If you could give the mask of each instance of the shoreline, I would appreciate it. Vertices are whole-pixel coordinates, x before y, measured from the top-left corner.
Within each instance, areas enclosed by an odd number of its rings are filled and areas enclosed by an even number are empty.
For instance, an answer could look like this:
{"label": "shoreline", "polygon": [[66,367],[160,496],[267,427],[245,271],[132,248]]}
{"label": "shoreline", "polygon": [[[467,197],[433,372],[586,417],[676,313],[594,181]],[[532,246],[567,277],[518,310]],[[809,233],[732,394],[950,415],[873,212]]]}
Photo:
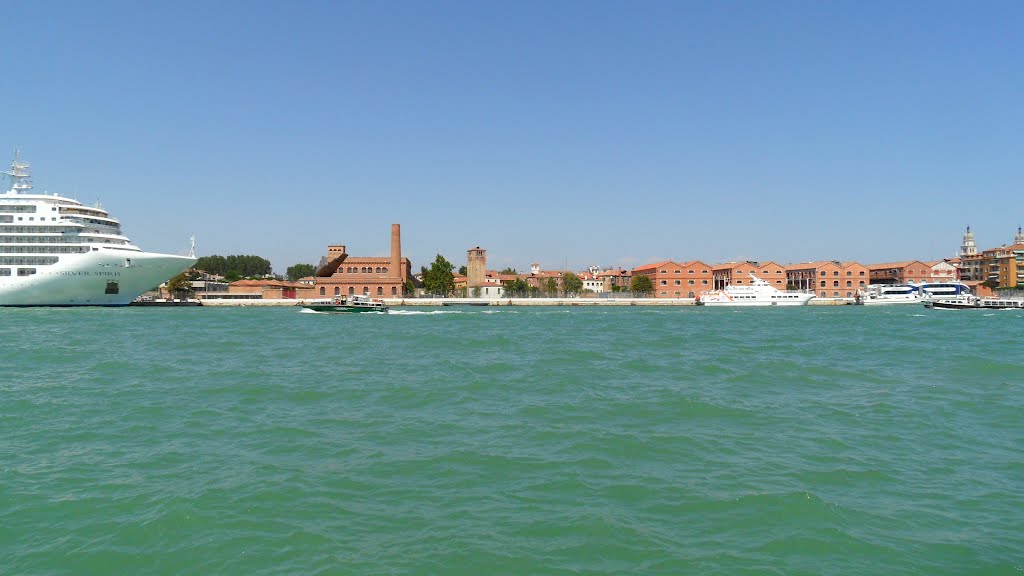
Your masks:
{"label": "shoreline", "polygon": [[[496,306],[496,307],[519,306],[656,306],[664,307],[696,306],[696,300],[687,298],[679,299],[636,298],[621,299],[567,298],[504,298],[500,299],[466,298],[381,298],[389,307]],[[285,306],[300,306],[313,301],[305,299],[221,299],[201,299],[203,307],[248,307]],[[834,306],[853,305],[853,300],[835,299],[815,299],[808,301],[808,306]]]}

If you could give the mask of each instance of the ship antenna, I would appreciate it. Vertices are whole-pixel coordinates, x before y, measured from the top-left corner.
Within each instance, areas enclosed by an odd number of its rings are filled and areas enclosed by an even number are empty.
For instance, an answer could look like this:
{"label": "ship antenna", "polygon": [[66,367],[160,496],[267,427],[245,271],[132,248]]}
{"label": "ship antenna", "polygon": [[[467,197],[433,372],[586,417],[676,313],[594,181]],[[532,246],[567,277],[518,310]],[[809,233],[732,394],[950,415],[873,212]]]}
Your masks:
{"label": "ship antenna", "polygon": [[3,172],[1,173],[11,178],[13,184],[11,190],[17,193],[22,193],[31,190],[32,186],[30,180],[29,163],[21,161],[21,153],[20,149],[15,149],[15,158],[13,159],[10,172]]}

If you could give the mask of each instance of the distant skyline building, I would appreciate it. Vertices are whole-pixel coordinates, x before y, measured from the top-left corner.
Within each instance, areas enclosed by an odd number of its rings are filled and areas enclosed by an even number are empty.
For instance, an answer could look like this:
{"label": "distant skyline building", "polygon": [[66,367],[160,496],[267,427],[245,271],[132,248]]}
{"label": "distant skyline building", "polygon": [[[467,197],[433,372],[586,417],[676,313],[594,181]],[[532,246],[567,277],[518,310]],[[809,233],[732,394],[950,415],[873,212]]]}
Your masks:
{"label": "distant skyline building", "polygon": [[959,256],[973,256],[977,254],[977,249],[975,244],[974,235],[971,231],[969,224],[963,237]]}

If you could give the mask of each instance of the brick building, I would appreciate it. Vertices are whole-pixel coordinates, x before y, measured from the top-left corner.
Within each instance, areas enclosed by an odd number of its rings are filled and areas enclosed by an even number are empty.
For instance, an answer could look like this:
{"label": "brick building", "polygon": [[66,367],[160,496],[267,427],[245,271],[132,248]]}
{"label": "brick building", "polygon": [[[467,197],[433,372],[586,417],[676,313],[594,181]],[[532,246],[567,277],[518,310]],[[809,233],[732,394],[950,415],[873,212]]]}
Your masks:
{"label": "brick building", "polygon": [[697,298],[705,292],[713,290],[713,275],[711,266],[698,260],[681,263],[668,261],[636,267],[632,271],[632,276],[643,275],[650,277],[654,288],[654,297],[659,298]]}
{"label": "brick building", "polygon": [[328,255],[321,260],[321,265],[314,278],[314,286],[298,289],[297,298],[313,298],[352,295],[356,294],[380,297],[403,297],[406,283],[411,276],[411,265],[408,259],[401,257],[401,245],[400,224],[393,224],[391,236],[391,255],[386,257],[350,257],[346,252],[346,245],[328,245]]}
{"label": "brick building", "polygon": [[786,265],[787,284],[799,290],[813,291],[818,298],[855,298],[858,290],[864,290],[870,282],[870,275],[867,267],[856,262],[824,261]]}

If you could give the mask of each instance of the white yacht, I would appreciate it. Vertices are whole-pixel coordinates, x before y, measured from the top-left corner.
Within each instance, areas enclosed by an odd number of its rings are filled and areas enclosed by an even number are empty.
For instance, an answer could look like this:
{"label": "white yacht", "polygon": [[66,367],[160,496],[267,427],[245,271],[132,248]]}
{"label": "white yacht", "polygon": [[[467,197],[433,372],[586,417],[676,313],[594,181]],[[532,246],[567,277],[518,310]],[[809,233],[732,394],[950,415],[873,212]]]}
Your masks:
{"label": "white yacht", "polygon": [[10,171],[2,173],[12,185],[0,194],[0,306],[126,306],[140,294],[157,286],[190,267],[196,260],[193,254],[182,256],[144,252],[121,233],[120,222],[101,208],[85,206],[78,201],[57,195],[36,194],[31,191],[29,165],[16,155]]}
{"label": "white yacht", "polygon": [[866,290],[858,292],[857,299],[861,304],[870,305],[913,304],[921,302],[921,294],[919,287],[911,284],[891,285],[872,284],[868,286]]}
{"label": "white yacht", "polygon": [[697,305],[712,306],[796,306],[805,305],[816,296],[808,293],[779,290],[766,281],[750,273],[751,285],[730,285],[721,290],[703,293],[697,300]]}
{"label": "white yacht", "polygon": [[958,281],[950,281],[948,282],[923,282],[919,284],[879,285],[869,285],[866,290],[858,294],[858,300],[865,305],[914,304],[936,299],[958,297],[971,294],[970,286]]}
{"label": "white yacht", "polygon": [[929,282],[918,285],[923,299],[928,300],[932,300],[942,298],[947,298],[958,297],[973,294],[969,285],[959,281],[949,281],[945,282]]}

